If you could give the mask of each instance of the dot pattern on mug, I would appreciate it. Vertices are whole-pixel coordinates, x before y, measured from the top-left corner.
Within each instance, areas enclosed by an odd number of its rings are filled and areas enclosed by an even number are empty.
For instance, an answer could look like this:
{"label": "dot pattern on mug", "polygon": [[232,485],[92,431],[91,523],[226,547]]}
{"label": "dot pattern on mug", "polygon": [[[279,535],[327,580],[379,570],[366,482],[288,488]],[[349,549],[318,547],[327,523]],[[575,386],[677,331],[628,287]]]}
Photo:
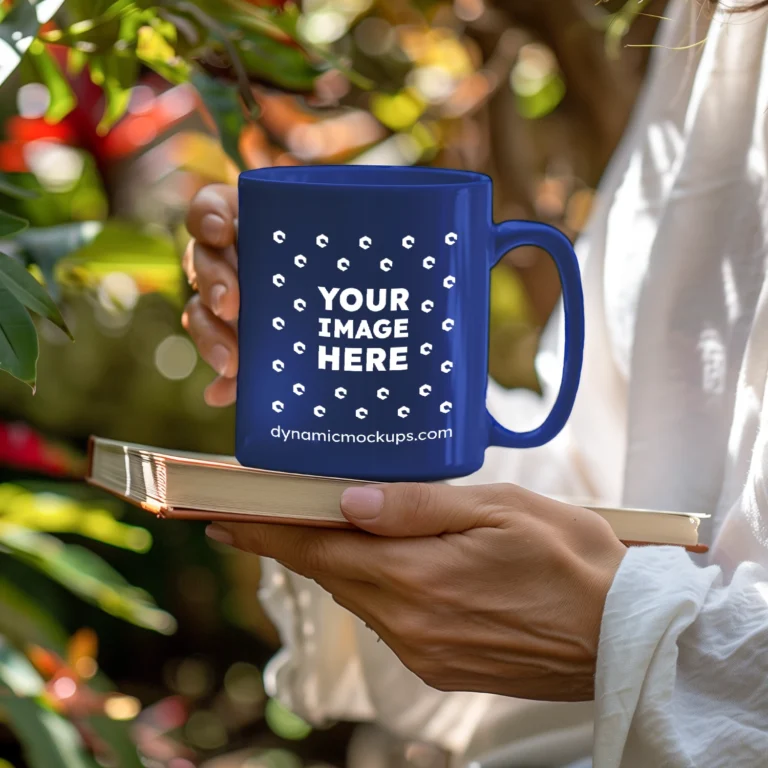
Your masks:
{"label": "dot pattern on mug", "polygon": [[[368,417],[370,407],[388,407],[392,413],[401,419],[407,419],[411,413],[411,406],[390,401],[390,389],[380,387],[371,393],[369,408],[359,407],[354,410],[355,417],[362,420]],[[375,251],[375,243],[369,235],[361,234],[357,240],[359,249],[357,258],[375,258],[381,271],[389,272],[398,268],[397,255],[390,252],[387,256],[378,257],[366,252]],[[305,268],[313,256],[293,251],[293,255],[273,275],[272,282],[276,289],[281,289],[290,284],[290,270]],[[274,331],[281,331],[288,325],[282,314],[288,316],[290,311],[303,312],[307,306],[307,300],[300,295],[291,302],[288,294],[283,294],[287,299],[279,314],[271,319],[271,326]],[[302,397],[311,392],[304,382],[290,381],[290,357],[286,355],[287,362],[281,359],[273,360],[272,367],[275,374],[288,375],[286,382],[290,392],[296,397]],[[411,269],[414,249],[418,250],[418,244],[415,237],[406,233],[400,240],[406,256],[410,257],[404,265]],[[329,261],[329,268],[334,267],[343,273],[354,269],[354,253]],[[439,259],[428,252],[417,261],[424,270],[440,269]],[[422,408],[431,398],[433,386],[427,382],[417,388],[416,394]],[[418,355],[429,356],[433,350],[433,343],[412,339],[411,345]],[[278,229],[271,234],[275,244],[290,246],[290,236],[286,231]],[[312,407],[312,413],[319,419],[324,418],[333,403],[318,403]],[[324,251],[332,242],[326,233],[318,233],[315,238],[315,246]],[[435,369],[445,374],[450,374],[454,363],[450,360],[435,360]],[[446,317],[436,324],[442,331],[450,333],[456,325],[456,319]],[[435,309],[435,300],[425,299],[416,307],[421,313],[429,314]],[[447,400],[433,406],[440,414],[449,414],[454,404]],[[455,275],[446,274],[441,282],[444,289],[450,290],[457,284]],[[303,355],[308,345],[300,339],[290,346],[296,355]],[[281,413],[290,406],[281,400],[275,400],[269,405],[274,412]],[[443,238],[445,245],[452,246],[458,242],[458,234],[449,231]],[[349,393],[346,387],[337,387],[334,392],[336,401],[344,401]]]}

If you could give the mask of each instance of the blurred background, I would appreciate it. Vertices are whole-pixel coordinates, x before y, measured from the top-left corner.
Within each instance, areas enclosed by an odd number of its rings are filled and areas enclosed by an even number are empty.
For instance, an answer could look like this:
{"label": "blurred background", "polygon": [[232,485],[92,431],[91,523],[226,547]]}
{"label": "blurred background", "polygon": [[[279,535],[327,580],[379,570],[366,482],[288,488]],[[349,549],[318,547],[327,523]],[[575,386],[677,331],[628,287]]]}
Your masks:
{"label": "blurred background", "polygon": [[[234,413],[206,407],[202,392],[213,377],[180,327],[180,311],[189,293],[178,263],[188,237],[183,224],[187,202],[203,184],[236,181],[238,170],[274,165],[323,163],[424,164],[482,171],[494,178],[496,218],[534,218],[554,224],[575,240],[587,220],[601,174],[617,143],[642,82],[654,30],[664,12],[665,0],[305,0],[300,7],[280,0],[129,1],[81,0],[1,0],[0,7],[0,333],[0,483],[0,767],[249,768],[440,766],[445,759],[425,745],[400,743],[374,729],[345,723],[316,731],[264,694],[262,669],[277,647],[276,634],[257,604],[258,562],[215,547],[196,524],[161,523],[82,484],[88,434],[190,450],[232,453]],[[520,249],[506,257],[492,274],[491,375],[505,387],[538,388],[532,364],[539,333],[558,298],[557,273],[547,257],[533,249]]]}

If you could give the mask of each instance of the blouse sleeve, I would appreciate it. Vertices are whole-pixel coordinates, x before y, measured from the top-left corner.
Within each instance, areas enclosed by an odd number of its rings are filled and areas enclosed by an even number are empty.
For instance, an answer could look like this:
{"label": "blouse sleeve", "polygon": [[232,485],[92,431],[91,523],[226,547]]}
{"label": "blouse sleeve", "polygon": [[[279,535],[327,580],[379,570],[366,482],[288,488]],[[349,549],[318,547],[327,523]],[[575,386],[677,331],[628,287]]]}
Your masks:
{"label": "blouse sleeve", "polygon": [[[768,499],[762,477],[766,451],[757,450],[747,487],[726,518],[728,540],[715,547],[712,565],[698,567],[682,548],[670,547],[632,548],[626,555],[607,598],[601,632],[596,680],[596,713],[594,763],[602,768],[630,768],[652,766],[763,767],[768,762],[768,577],[766,541],[768,537]],[[729,570],[727,552],[732,551],[735,563],[745,551],[750,558]]]}

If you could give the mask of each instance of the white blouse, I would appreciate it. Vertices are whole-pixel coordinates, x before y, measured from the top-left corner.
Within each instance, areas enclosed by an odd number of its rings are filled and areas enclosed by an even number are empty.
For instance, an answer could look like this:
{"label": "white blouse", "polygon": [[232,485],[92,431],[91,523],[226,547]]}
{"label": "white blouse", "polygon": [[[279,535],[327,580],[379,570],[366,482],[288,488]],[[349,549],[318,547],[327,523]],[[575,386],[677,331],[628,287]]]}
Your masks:
{"label": "white blouse", "polygon": [[[591,222],[578,247],[586,299],[587,338],[581,390],[567,429],[549,445],[526,451],[489,449],[483,470],[456,483],[515,482],[544,493],[593,497],[630,506],[704,512],[713,516],[703,532],[710,554],[692,557],[676,547],[634,548],[625,557],[607,599],[601,633],[594,705],[536,703],[482,694],[435,692],[406,670],[384,644],[315,585],[267,561],[261,596],[282,634],[284,648],[268,668],[268,685],[287,705],[315,723],[337,719],[372,720],[402,736],[435,742],[454,753],[457,766],[475,760],[486,766],[558,766],[592,752],[595,768],[755,767],[768,765],[768,409],[765,402],[768,371],[768,154],[768,12],[734,15],[706,10],[696,0],[670,0],[648,81],[627,134],[604,178]],[[528,392],[505,392],[492,384],[488,393],[492,412],[516,429],[540,421],[560,380],[561,317],[556,313],[543,341],[538,366],[548,391],[543,401]]]}

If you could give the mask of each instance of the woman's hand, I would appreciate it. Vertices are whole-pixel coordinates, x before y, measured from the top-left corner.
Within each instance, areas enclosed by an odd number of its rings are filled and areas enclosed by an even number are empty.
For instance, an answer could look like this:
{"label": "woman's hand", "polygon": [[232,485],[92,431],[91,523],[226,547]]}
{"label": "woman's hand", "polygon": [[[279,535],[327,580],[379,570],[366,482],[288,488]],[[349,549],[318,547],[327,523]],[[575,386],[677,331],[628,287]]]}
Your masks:
{"label": "woman's hand", "polygon": [[190,284],[198,291],[189,301],[182,316],[183,327],[189,332],[202,357],[219,375],[208,387],[205,394],[206,402],[212,406],[224,406],[232,404],[236,397],[236,377],[238,365],[237,319],[239,311],[239,291],[237,273],[236,235],[238,198],[236,188],[221,184],[215,184],[203,188],[192,201],[187,218],[187,227],[192,237],[183,257],[183,266]]}
{"label": "woman's hand", "polygon": [[316,581],[340,604],[356,614],[388,644],[406,666],[433,687],[443,690],[481,691],[537,700],[579,701],[593,698],[595,664],[605,598],[626,550],[603,519],[594,512],[548,499],[512,485],[460,486],[406,483],[348,489],[341,498],[344,516],[362,530],[347,532],[262,524],[215,524],[207,530],[212,539],[279,561],[292,570]]}

